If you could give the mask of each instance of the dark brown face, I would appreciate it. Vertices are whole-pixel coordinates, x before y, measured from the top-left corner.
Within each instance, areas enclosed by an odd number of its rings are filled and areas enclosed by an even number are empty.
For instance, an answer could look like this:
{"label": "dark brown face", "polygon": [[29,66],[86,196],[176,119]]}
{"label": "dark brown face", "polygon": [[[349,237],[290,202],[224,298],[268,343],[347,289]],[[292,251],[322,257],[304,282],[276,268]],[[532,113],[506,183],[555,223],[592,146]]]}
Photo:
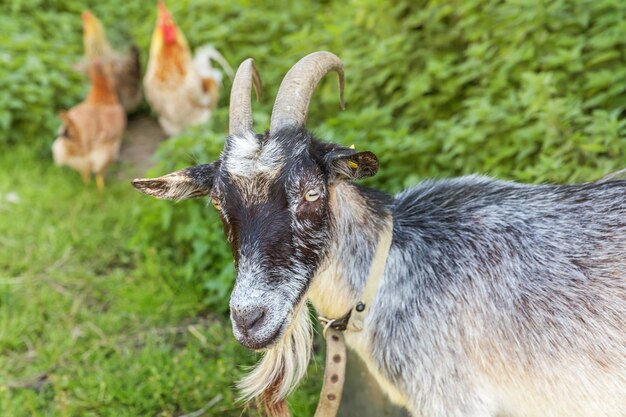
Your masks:
{"label": "dark brown face", "polygon": [[[234,335],[241,344],[254,349],[264,348],[278,339],[289,325],[293,311],[303,300],[311,279],[318,268],[329,240],[328,189],[326,176],[306,146],[301,143],[292,144],[287,141],[277,141],[264,144],[256,138],[231,138],[222,158],[221,166],[214,183],[212,197],[215,206],[220,210],[225,232],[232,249],[237,269],[237,279],[230,303]],[[280,163],[275,163],[277,154],[283,155]]]}
{"label": "dark brown face", "polygon": [[135,180],[133,184],[143,192],[161,198],[181,199],[191,197],[209,195],[221,215],[226,236],[230,244],[236,264],[237,278],[230,302],[233,331],[238,341],[249,348],[260,349],[273,345],[291,324],[294,313],[303,304],[309,284],[322,264],[333,237],[329,189],[337,181],[358,179],[374,174],[378,166],[376,157],[371,152],[363,152],[317,141],[303,128],[289,128],[269,137],[256,136],[252,134],[230,137],[219,161],[186,169],[155,179]]}

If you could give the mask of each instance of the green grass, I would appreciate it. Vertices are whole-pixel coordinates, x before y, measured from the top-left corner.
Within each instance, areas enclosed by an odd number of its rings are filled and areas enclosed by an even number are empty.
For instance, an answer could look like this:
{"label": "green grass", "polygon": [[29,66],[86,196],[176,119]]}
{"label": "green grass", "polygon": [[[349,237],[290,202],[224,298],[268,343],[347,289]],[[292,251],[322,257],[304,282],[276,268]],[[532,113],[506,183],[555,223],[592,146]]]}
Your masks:
{"label": "green grass", "polygon": [[[194,286],[168,279],[169,272],[178,266],[150,255],[150,251],[135,251],[129,244],[135,231],[137,207],[147,201],[113,170],[109,175],[105,193],[98,193],[94,184],[84,186],[76,172],[52,166],[48,155],[37,155],[27,146],[17,146],[0,152],[0,416],[177,416],[197,410],[218,397],[204,416],[258,415],[236,401],[237,394],[234,384],[244,371],[241,366],[253,364],[255,355],[237,345],[232,336],[229,322],[223,317],[206,310],[202,294]],[[294,415],[312,415],[319,378],[314,377],[291,400]],[[6,201],[8,193],[17,193],[19,203]],[[319,367],[312,365],[313,374],[320,373]]]}

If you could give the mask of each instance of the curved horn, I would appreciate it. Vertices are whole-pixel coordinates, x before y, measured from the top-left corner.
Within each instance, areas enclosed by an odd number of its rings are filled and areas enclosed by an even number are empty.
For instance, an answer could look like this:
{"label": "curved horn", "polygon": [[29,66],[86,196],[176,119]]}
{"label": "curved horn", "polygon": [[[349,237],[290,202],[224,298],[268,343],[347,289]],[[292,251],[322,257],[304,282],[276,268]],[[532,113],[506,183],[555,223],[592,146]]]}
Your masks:
{"label": "curved horn", "polygon": [[280,86],[273,109],[270,124],[270,132],[275,132],[286,126],[305,126],[310,100],[314,90],[319,82],[328,72],[333,71],[337,72],[339,77],[340,108],[345,109],[343,96],[344,84],[344,74],[342,61],[335,55],[325,51],[320,51],[308,55],[295,64],[285,76]]}
{"label": "curved horn", "polygon": [[248,58],[240,64],[233,81],[230,98],[229,117],[229,135],[241,135],[252,131],[253,123],[251,100],[251,90],[253,86],[258,100],[261,97],[262,87],[261,79],[252,58]]}

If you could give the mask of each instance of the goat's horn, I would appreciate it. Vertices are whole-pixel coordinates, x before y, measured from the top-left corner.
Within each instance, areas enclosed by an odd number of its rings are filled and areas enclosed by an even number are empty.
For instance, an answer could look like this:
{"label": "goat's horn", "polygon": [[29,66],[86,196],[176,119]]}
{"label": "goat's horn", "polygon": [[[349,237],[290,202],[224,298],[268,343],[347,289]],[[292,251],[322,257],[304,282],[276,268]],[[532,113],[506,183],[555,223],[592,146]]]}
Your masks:
{"label": "goat's horn", "polygon": [[343,91],[344,87],[344,77],[343,64],[337,56],[329,52],[319,51],[308,55],[295,64],[285,76],[280,86],[273,109],[270,124],[270,132],[274,133],[286,126],[305,126],[310,100],[314,90],[319,82],[328,72],[333,71],[337,72],[339,77],[339,91],[341,108],[344,109]]}
{"label": "goat's horn", "polygon": [[231,91],[230,102],[229,135],[242,135],[252,131],[253,123],[251,99],[251,90],[253,86],[258,100],[261,97],[262,87],[261,79],[252,58],[248,58],[240,64],[235,76]]}

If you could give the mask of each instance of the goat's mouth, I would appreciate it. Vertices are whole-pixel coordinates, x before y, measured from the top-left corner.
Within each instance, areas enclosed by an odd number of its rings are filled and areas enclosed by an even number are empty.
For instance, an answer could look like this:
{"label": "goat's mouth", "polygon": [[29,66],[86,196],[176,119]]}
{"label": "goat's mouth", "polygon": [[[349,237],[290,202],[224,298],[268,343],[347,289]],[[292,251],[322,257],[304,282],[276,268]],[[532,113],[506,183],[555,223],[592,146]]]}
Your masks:
{"label": "goat's mouth", "polygon": [[288,321],[287,319],[280,322],[272,329],[267,325],[255,332],[241,332],[236,325],[233,325],[233,332],[236,339],[240,344],[247,348],[254,350],[262,350],[270,348],[278,342],[284,333],[286,328],[288,327]]}

